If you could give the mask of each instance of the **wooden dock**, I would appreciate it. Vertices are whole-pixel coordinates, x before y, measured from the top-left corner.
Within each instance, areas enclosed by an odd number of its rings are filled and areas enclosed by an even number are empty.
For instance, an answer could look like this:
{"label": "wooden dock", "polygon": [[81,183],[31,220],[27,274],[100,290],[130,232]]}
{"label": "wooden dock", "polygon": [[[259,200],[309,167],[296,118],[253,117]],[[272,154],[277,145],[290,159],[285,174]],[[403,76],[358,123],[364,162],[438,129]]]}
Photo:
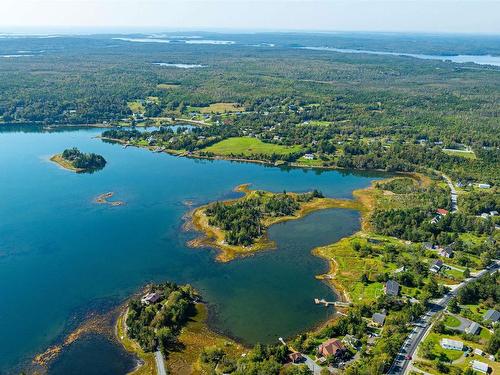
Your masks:
{"label": "wooden dock", "polygon": [[326,301],[325,299],[321,299],[315,298],[314,301],[315,304],[319,305],[321,304],[327,307],[331,305],[337,307],[350,307],[351,304],[346,302],[334,301],[335,302]]}

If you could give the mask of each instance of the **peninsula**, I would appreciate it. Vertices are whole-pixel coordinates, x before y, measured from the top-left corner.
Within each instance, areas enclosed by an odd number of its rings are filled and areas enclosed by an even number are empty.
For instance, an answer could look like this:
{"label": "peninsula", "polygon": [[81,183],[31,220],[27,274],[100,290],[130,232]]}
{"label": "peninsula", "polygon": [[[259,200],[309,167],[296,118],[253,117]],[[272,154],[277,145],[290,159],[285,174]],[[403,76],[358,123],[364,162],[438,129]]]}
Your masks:
{"label": "peninsula", "polygon": [[267,236],[267,229],[272,225],[284,221],[298,219],[314,211],[330,208],[348,208],[361,210],[362,206],[359,201],[325,198],[322,193],[316,190],[306,193],[275,193],[259,190],[250,190],[248,184],[237,186],[235,191],[244,193],[243,197],[222,202],[209,203],[194,210],[191,217],[191,223],[195,230],[201,231],[203,235],[189,242],[189,246],[196,247],[210,246],[220,250],[217,260],[227,262],[241,256],[246,256],[261,250],[272,249],[275,245]]}
{"label": "peninsula", "polygon": [[103,169],[106,164],[106,160],[100,155],[93,153],[82,153],[78,148],[74,147],[74,148],[64,150],[61,154],[57,154],[51,157],[50,160],[56,163],[65,169],[78,173],[90,173],[98,170]]}

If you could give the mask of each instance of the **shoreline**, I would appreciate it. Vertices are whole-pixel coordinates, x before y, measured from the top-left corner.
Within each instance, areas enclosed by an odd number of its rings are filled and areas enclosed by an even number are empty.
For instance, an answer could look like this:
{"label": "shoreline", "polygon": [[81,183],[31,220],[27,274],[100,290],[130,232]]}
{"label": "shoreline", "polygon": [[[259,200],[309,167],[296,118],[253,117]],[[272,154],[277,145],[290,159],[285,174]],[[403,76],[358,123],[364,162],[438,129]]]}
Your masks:
{"label": "shoreline", "polygon": [[[260,237],[256,238],[254,243],[250,246],[230,245],[225,242],[225,232],[220,228],[213,226],[208,223],[208,218],[205,214],[205,209],[214,202],[199,207],[193,210],[189,216],[189,220],[184,228],[191,228],[200,233],[200,236],[188,242],[188,246],[193,248],[210,247],[219,251],[216,260],[222,262],[228,262],[237,258],[242,257],[249,256],[264,250],[271,250],[276,248],[274,241],[269,240],[267,234],[268,230],[271,226],[282,222],[301,219],[309,214],[319,210],[336,208],[362,210],[362,208],[357,200],[352,200],[329,198],[314,198],[312,201],[300,203],[300,207],[293,216],[287,216],[263,218],[262,223],[264,228],[263,233]],[[233,191],[244,193],[244,197],[223,201],[222,204],[231,204],[245,198],[253,192],[258,191],[249,189],[249,184],[244,184],[236,187]],[[297,193],[287,193],[293,195]]]}
{"label": "shoreline", "polygon": [[400,174],[404,175],[409,174],[417,174],[420,172],[409,172],[389,171],[381,169],[352,169],[335,166],[313,165],[304,164],[293,162],[273,162],[265,160],[238,158],[225,155],[213,155],[215,156],[202,155],[194,153],[187,153],[187,151],[181,150],[164,149],[160,151],[154,151],[158,146],[144,146],[135,144],[131,144],[125,141],[120,139],[97,136],[95,138],[124,145],[128,147],[134,147],[142,149],[146,149],[152,152],[165,153],[174,156],[205,160],[222,160],[235,162],[261,164],[265,166],[274,167],[281,167],[307,169],[312,170],[316,169],[328,171],[327,170],[354,172],[372,172],[377,173]]}
{"label": "shoreline", "polygon": [[86,171],[86,169],[78,168],[74,167],[71,163],[62,157],[62,154],[56,154],[52,156],[49,160],[58,165],[63,169],[76,173],[81,173]]}
{"label": "shoreline", "polygon": [[[138,359],[137,367],[130,373],[135,375],[154,374],[155,362],[153,353],[144,353],[135,342],[127,337],[124,319],[127,311],[125,307],[129,300],[128,298],[126,304],[122,303],[111,311],[104,315],[108,316],[112,313],[119,315],[113,321],[113,333],[117,343],[126,351]],[[338,241],[326,246],[331,246],[355,237],[365,237],[370,234],[369,218],[376,204],[376,183],[381,181],[373,181],[369,187],[352,191],[354,199],[348,200],[330,199],[335,206],[323,208],[336,208],[357,209],[361,214],[361,229],[347,237],[344,237]],[[197,321],[201,327],[198,337],[195,333],[190,332],[190,345],[185,347],[182,351],[173,353],[179,366],[187,365],[183,356],[190,348],[198,354],[201,349],[201,340],[210,334],[218,339],[230,342],[239,347],[244,348],[237,338],[233,338],[215,331],[210,324],[207,305],[202,304],[205,311],[202,321]],[[60,353],[67,346],[86,334],[93,332],[109,336],[109,331],[102,330],[89,323],[101,320],[99,315],[94,314],[85,320],[58,345],[50,346],[38,359],[46,359],[45,363],[40,364],[43,368]],[[312,255],[316,256],[328,262],[329,266],[329,272],[315,277],[330,286],[340,301],[345,302],[351,302],[347,288],[344,284],[336,279],[336,274],[342,270],[334,258],[324,256],[320,252],[321,246],[311,251]],[[334,322],[345,310],[341,308],[335,308],[336,312],[333,316],[315,323],[305,332],[314,332]],[[298,219],[321,208],[312,207],[311,209],[303,209],[299,217],[278,218],[277,222]],[[236,187],[235,191],[247,194],[253,190],[249,189],[249,183]],[[428,177],[420,175],[412,175],[421,184],[427,183]],[[189,362],[189,366],[194,366],[197,362]],[[170,369],[170,358],[166,362]],[[345,206],[339,207],[342,202]],[[241,199],[240,197],[229,201]],[[132,296],[138,296],[137,292]],[[196,208],[198,210],[204,206]],[[191,348],[192,344],[196,348]]]}
{"label": "shoreline", "polygon": [[346,272],[341,267],[335,258],[335,255],[331,256],[327,256],[326,249],[337,246],[341,246],[342,242],[350,242],[355,239],[364,239],[374,235],[371,231],[370,218],[376,207],[377,201],[377,195],[376,197],[377,188],[376,184],[382,182],[386,182],[399,177],[408,177],[413,179],[418,182],[420,186],[428,186],[430,183],[430,177],[419,173],[401,173],[395,176],[378,181],[372,181],[371,185],[367,188],[359,189],[353,191],[354,200],[360,203],[362,208],[359,211],[361,215],[361,228],[357,231],[349,236],[340,239],[336,242],[315,248],[311,251],[313,255],[328,262],[329,266],[327,273],[317,275],[316,279],[321,280],[331,287],[337,296],[341,298],[342,302],[353,303],[348,288],[337,276],[341,272]]}
{"label": "shoreline", "polygon": [[[203,349],[214,345],[223,346],[232,350],[239,355],[249,349],[235,339],[214,330],[210,327],[208,315],[208,306],[203,302],[195,303],[196,314],[189,318],[178,337],[179,342],[182,348],[181,350],[169,352],[168,356],[165,360],[165,364],[169,372],[176,374],[184,374],[201,373],[201,368],[199,368],[198,358]],[[127,336],[127,332],[126,319],[128,312],[127,304],[130,299],[119,308],[120,313],[116,319],[114,326],[114,330],[117,342],[127,352],[137,358],[137,366],[127,375],[147,375],[156,374],[156,364],[155,357],[153,352],[145,352],[136,341]]]}
{"label": "shoreline", "polygon": [[[46,127],[51,130],[57,129],[58,127],[63,128],[73,127],[78,128],[105,128],[103,129],[118,127],[132,127],[132,125],[117,125],[110,123],[95,123],[91,124],[87,123],[76,124],[72,123],[68,123],[48,124],[41,122],[26,121],[14,122],[0,122],[0,126],[7,126],[11,125],[16,126],[37,126]],[[136,127],[153,127],[168,126],[186,123],[191,125],[200,126],[209,126],[212,124],[197,120],[178,118],[173,119],[171,118],[150,118],[149,120],[155,121],[159,119],[164,120],[171,123],[167,125],[157,124],[158,123],[145,124],[145,121],[134,125]]]}

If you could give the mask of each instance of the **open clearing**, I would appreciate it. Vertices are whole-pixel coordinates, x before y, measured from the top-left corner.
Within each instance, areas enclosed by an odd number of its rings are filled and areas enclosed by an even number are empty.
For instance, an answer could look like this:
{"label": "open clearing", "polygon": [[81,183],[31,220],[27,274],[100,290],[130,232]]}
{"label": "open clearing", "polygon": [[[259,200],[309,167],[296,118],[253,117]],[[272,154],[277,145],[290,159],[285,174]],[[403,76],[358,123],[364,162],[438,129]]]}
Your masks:
{"label": "open clearing", "polygon": [[461,150],[447,149],[443,149],[442,151],[447,154],[451,156],[457,156],[469,159],[476,159],[476,156],[474,152],[472,151]]}
{"label": "open clearing", "polygon": [[160,83],[162,84],[158,84],[157,87],[159,89],[166,90],[178,88],[180,86],[179,84],[167,83]]}
{"label": "open clearing", "polygon": [[258,139],[249,137],[235,137],[233,138],[229,138],[206,148],[202,151],[210,152],[219,155],[240,155],[249,156],[257,154],[269,154],[285,155],[300,151],[302,150],[301,146],[285,146],[267,143],[265,143]]}
{"label": "open clearing", "polygon": [[215,103],[208,105],[210,106],[202,107],[189,107],[189,110],[197,112],[209,114],[212,113],[216,113],[237,112],[244,111],[244,107],[241,106],[237,103],[233,103],[221,102],[219,103]]}
{"label": "open clearing", "polygon": [[132,112],[135,113],[143,113],[144,111],[144,107],[140,102],[136,101],[130,101],[132,102],[128,102],[127,105]]}

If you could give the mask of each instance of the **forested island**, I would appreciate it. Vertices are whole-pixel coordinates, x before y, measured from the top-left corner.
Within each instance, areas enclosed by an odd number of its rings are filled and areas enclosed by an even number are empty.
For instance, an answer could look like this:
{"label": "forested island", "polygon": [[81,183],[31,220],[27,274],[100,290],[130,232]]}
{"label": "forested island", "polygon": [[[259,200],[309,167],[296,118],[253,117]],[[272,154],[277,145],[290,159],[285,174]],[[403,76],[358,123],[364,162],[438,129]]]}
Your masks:
{"label": "forested island", "polygon": [[244,193],[243,197],[238,199],[220,202],[215,202],[198,208],[191,214],[191,223],[194,228],[202,233],[202,237],[192,240],[189,244],[194,247],[207,246],[212,246],[220,250],[218,260],[227,261],[231,260],[238,256],[248,255],[258,251],[273,248],[275,244],[267,238],[266,233],[268,228],[272,225],[282,221],[298,219],[316,210],[339,207],[348,208],[358,208],[359,204],[354,201],[326,198],[317,189],[307,193],[292,193],[288,192],[276,193],[258,190],[250,190],[246,184],[237,187],[235,191]]}
{"label": "forested island", "polygon": [[61,154],[57,154],[52,156],[50,160],[58,164],[62,167],[69,170],[79,173],[87,173],[96,171],[104,168],[106,164],[106,160],[100,155],[93,153],[82,153],[78,148],[74,148],[64,150]]}

